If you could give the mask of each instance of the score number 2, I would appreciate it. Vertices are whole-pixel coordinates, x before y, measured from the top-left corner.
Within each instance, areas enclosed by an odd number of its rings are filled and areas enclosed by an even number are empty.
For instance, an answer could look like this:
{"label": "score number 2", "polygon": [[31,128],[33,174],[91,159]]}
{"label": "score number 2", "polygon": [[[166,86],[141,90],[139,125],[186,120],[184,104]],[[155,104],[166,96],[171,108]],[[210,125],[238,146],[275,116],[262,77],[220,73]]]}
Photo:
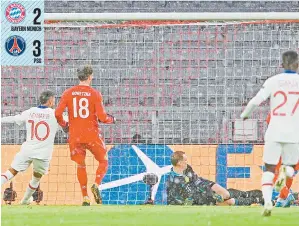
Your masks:
{"label": "score number 2", "polygon": [[[35,57],[34,59],[34,63],[42,63],[42,59],[40,58],[41,54],[41,41],[39,40],[34,40],[33,43],[34,50],[33,51],[33,56]],[[38,21],[41,15],[41,11],[42,12],[40,8],[35,8],[32,12],[37,15],[34,17],[33,24],[36,25],[41,25],[41,21]]]}
{"label": "score number 2", "polygon": [[292,110],[291,115],[292,116],[293,116],[297,109],[299,104],[299,92],[293,91],[289,91],[287,94],[283,91],[277,91],[274,95],[275,98],[278,95],[282,95],[284,99],[283,98],[283,102],[279,104],[276,108],[273,109],[273,115],[276,116],[285,116],[288,114],[284,112],[278,112],[278,109],[282,107],[287,103],[288,99],[288,95],[298,95],[298,99]]}

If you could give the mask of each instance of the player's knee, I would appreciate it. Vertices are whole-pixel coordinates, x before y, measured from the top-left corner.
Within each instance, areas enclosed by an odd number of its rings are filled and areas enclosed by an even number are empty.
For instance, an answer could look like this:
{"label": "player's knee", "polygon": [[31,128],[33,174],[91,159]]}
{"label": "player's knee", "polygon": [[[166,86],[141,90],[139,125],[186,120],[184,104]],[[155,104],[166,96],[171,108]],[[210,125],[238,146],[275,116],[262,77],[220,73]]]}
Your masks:
{"label": "player's knee", "polygon": [[265,171],[269,171],[270,172],[275,173],[276,167],[276,165],[273,165],[265,163]]}
{"label": "player's knee", "polygon": [[9,168],[8,170],[15,176],[18,174],[18,171],[13,168]]}
{"label": "player's knee", "polygon": [[98,160],[99,166],[100,166],[104,169],[106,169],[107,171],[108,165],[108,161],[106,160],[100,160],[99,162]]}
{"label": "player's knee", "polygon": [[224,202],[228,205],[235,205],[235,200],[236,199],[232,198],[227,200]]}
{"label": "player's knee", "polygon": [[230,194],[229,191],[224,188],[218,184],[214,184],[211,188],[213,191],[222,196],[225,200],[230,198]]}
{"label": "player's knee", "polygon": [[71,160],[75,162],[79,165],[86,165],[85,162],[85,156],[81,155],[75,155],[71,157]]}
{"label": "player's knee", "polygon": [[102,154],[104,153],[100,153],[95,155],[94,154],[95,159],[101,164],[106,165],[108,165],[108,157],[107,153]]}
{"label": "player's knee", "polygon": [[223,191],[223,197],[224,199],[228,199],[231,198],[230,195],[229,191],[225,189],[225,191]]}
{"label": "player's knee", "polygon": [[42,174],[37,172],[33,172],[33,176],[37,178],[41,178],[43,175]]}

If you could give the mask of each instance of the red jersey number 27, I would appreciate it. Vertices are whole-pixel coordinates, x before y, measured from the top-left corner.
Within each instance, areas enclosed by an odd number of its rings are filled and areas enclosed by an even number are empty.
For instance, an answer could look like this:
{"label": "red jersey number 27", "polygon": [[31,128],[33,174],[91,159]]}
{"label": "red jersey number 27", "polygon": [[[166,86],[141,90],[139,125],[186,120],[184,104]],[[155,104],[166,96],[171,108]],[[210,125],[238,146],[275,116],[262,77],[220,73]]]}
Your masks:
{"label": "red jersey number 27", "polygon": [[89,103],[87,98],[80,98],[78,102],[77,99],[77,97],[74,97],[73,100],[73,112],[74,118],[79,118],[77,117],[84,118],[82,119],[88,118],[89,114]]}
{"label": "red jersey number 27", "polygon": [[273,110],[273,115],[276,116],[286,116],[287,114],[288,113],[279,111],[279,108],[283,107],[287,102],[288,100],[288,95],[296,95],[298,98],[297,102],[296,103],[292,109],[292,113],[291,111],[290,115],[293,116],[297,109],[299,104],[299,96],[299,92],[293,91],[289,91],[287,94],[283,91],[278,91],[274,94],[274,98],[275,97],[279,95],[283,97],[283,101],[276,107]]}

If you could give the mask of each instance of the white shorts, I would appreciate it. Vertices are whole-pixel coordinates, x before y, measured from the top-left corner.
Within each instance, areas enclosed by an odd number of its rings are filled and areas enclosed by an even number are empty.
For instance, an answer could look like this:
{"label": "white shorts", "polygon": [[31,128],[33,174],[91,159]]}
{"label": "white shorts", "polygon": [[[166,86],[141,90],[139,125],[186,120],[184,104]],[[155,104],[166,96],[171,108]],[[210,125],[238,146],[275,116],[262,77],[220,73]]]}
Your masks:
{"label": "white shorts", "polygon": [[40,159],[32,158],[23,154],[24,153],[20,152],[18,153],[17,153],[11,165],[11,169],[12,168],[19,172],[25,171],[31,164],[32,162],[33,164],[33,172],[36,172],[41,174],[42,175],[43,175],[48,172],[49,165],[50,161],[49,159]]}
{"label": "white shorts", "polygon": [[299,143],[287,143],[273,142],[271,141],[267,142],[266,140],[264,147],[263,159],[264,163],[272,165],[277,165],[281,156],[282,160],[282,164],[287,165],[295,165],[298,163],[299,159]]}

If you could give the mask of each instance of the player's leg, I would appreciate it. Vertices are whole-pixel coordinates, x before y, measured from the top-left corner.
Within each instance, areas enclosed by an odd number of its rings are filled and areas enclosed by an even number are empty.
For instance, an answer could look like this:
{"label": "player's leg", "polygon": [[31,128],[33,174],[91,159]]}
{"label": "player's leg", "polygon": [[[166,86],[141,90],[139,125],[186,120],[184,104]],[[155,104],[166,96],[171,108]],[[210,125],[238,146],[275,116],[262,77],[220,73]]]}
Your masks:
{"label": "player's leg", "polygon": [[86,149],[85,144],[71,143],[70,142],[71,160],[77,163],[77,176],[80,186],[83,198],[83,206],[89,206],[90,204],[90,200],[88,196],[87,187],[87,176],[85,159],[86,155]]}
{"label": "player's leg", "polygon": [[1,174],[1,186],[10,180],[20,172],[24,171],[30,166],[31,162],[31,161],[27,156],[23,154],[22,150],[16,154],[11,166],[5,173]]}
{"label": "player's leg", "polygon": [[17,175],[18,171],[11,167],[5,172],[6,173],[1,174],[1,186],[12,179],[14,177]]}
{"label": "player's leg", "polygon": [[277,180],[279,175],[280,168],[282,164],[282,160],[281,156],[279,162],[276,166],[275,171],[275,175],[273,180],[274,184]]}
{"label": "player's leg", "polygon": [[[216,193],[222,196],[224,201],[227,200],[231,199],[230,198],[230,193],[227,191],[229,190],[227,190],[218,184],[214,183],[211,187],[212,190]],[[228,203],[226,203],[232,205],[232,203],[230,202]]]}
{"label": "player's leg", "polygon": [[269,216],[271,215],[271,211],[273,207],[272,198],[273,186],[273,182],[275,175],[276,166],[278,163],[281,156],[282,150],[282,146],[280,143],[276,142],[265,142],[264,148],[263,159],[265,166],[265,171],[263,172],[262,179],[262,190],[264,201],[264,208],[263,215],[265,216]]}
{"label": "player's leg", "polygon": [[24,195],[23,198],[20,203],[22,205],[29,205],[32,201],[33,200],[32,196],[35,191],[39,185],[40,183],[41,177],[42,179],[42,174],[41,174],[37,172],[33,172],[32,178],[27,187]]}
{"label": "player's leg", "polygon": [[255,191],[243,191],[236,189],[227,189],[230,195],[231,200],[229,201],[232,202],[234,201],[234,205],[245,206],[249,206],[253,204],[261,204],[262,202],[262,195],[260,190],[260,194],[255,193]]}
{"label": "player's leg", "polygon": [[280,192],[279,197],[276,204],[277,207],[289,207],[291,203],[294,199],[292,195],[290,194],[290,190],[291,186],[292,186],[294,173],[296,169],[296,164],[298,164],[297,158],[299,161],[299,145],[297,144],[293,144],[289,143],[291,144],[283,144],[282,157],[283,166],[280,172],[279,178],[277,183],[278,183],[277,187],[282,186],[284,187],[280,190]]}
{"label": "player's leg", "polygon": [[255,189],[257,190],[252,190],[246,191],[247,197],[252,199],[253,201],[253,203],[258,204],[264,204],[263,194],[261,190]]}
{"label": "player's leg", "polygon": [[91,151],[95,158],[98,162],[98,167],[96,171],[96,176],[95,181],[91,189],[94,196],[95,200],[97,204],[101,204],[102,203],[102,199],[101,194],[99,188],[100,183],[101,185],[102,180],[106,174],[108,167],[108,161],[107,150],[105,145],[102,139],[99,139],[99,140],[93,143],[90,144],[89,143],[87,148]]}
{"label": "player's leg", "polygon": [[32,196],[33,194],[39,186],[40,185],[40,181],[43,175],[48,171],[50,160],[48,159],[34,159],[32,160],[33,164],[33,173],[31,181],[29,183],[23,198],[20,204],[27,205],[31,203],[33,199]]}
{"label": "player's leg", "polygon": [[248,204],[247,200],[239,196],[239,194],[236,196],[232,196],[229,191],[221,186],[221,185],[214,183],[211,187],[212,190],[216,193],[222,196],[223,198],[223,202],[228,205],[248,205],[247,202]]}
{"label": "player's leg", "polygon": [[231,200],[229,192],[226,189],[212,181],[202,178],[200,178],[200,183],[197,185],[201,188],[205,190],[209,190],[209,189],[214,192],[213,198],[217,201],[218,205],[220,203],[228,204],[229,205],[233,205],[235,204],[235,200]]}

